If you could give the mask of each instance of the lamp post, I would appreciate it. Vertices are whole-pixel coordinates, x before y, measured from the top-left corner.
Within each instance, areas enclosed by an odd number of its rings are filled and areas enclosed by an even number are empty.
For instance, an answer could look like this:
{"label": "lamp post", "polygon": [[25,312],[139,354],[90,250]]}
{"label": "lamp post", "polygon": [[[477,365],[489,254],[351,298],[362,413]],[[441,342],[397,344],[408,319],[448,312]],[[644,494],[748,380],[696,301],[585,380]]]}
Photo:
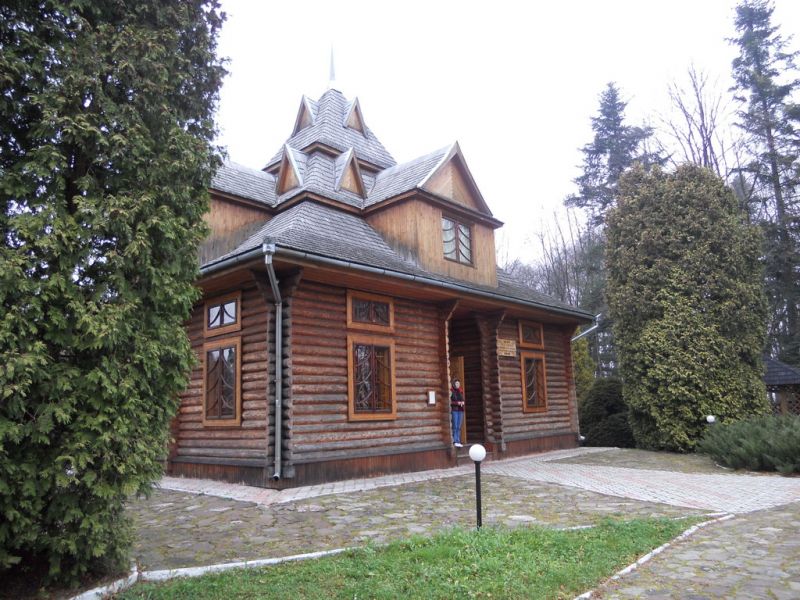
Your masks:
{"label": "lamp post", "polygon": [[707,415],[706,418],[707,423],[710,425],[711,425],[715,424],[716,420],[716,417],[713,415]]}
{"label": "lamp post", "polygon": [[480,470],[480,465],[486,456],[486,449],[480,444],[475,444],[470,447],[469,454],[470,458],[474,461],[475,465],[476,487],[476,502],[477,528],[480,529],[482,525],[481,489]]}

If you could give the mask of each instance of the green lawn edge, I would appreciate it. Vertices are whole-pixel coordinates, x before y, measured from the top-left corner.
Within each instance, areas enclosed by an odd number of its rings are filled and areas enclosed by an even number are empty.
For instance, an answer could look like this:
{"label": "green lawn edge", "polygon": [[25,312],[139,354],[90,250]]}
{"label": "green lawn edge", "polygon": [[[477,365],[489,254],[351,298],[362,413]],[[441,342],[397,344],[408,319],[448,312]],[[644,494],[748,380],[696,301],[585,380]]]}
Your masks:
{"label": "green lawn edge", "polygon": [[428,538],[416,537],[378,547],[370,546],[327,557],[254,569],[239,569],[192,578],[182,578],[160,583],[140,583],[115,597],[121,600],[199,599],[362,599],[426,598],[435,599],[468,598],[570,598],[592,588],[651,550],[671,540],[700,519],[690,517],[676,520],[661,518],[626,520],[607,519],[594,527],[576,530],[559,530],[535,526],[510,529],[490,527],[479,530],[451,529]]}

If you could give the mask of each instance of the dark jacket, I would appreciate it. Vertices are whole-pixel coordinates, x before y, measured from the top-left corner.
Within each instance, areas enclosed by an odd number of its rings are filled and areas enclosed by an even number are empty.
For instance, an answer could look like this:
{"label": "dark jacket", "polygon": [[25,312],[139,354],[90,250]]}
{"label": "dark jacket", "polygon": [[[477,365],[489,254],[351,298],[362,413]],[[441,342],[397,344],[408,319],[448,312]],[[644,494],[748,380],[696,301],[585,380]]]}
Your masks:
{"label": "dark jacket", "polygon": [[451,388],[450,400],[451,402],[451,411],[464,411],[465,402],[463,392],[461,388],[457,389]]}

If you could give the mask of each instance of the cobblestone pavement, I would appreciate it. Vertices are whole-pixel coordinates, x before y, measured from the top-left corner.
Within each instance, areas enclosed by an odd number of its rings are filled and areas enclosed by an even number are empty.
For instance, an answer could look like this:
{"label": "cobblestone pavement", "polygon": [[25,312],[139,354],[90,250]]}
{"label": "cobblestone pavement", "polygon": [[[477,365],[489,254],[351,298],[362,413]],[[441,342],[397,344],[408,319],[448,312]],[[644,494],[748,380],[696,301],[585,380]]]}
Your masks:
{"label": "cobblestone pavement", "polygon": [[530,461],[523,458],[486,464],[486,472],[537,481],[577,487],[594,492],[652,502],[661,502],[676,506],[734,513],[755,511],[793,502],[800,502],[800,478],[775,475],[737,474],[728,472],[724,474],[684,473],[671,471],[591,465],[549,461]]}
{"label": "cobblestone pavement", "polygon": [[785,600],[800,598],[800,502],[785,506],[741,515],[727,521],[716,523],[673,545],[647,563],[618,580],[607,583],[594,591],[593,598],[616,599],[642,598],[655,599],[677,598],[691,600],[728,598],[745,599],[767,598]]}
{"label": "cobblestone pavement", "polygon": [[735,471],[718,466],[707,455],[697,454],[682,454],[663,452],[656,452],[636,449],[604,448],[598,451],[573,455],[562,458],[556,458],[548,462],[618,467],[639,469],[662,470],[687,473],[707,473],[716,474],[735,473]]}
{"label": "cobblestone pavement", "polygon": [[[724,471],[703,457],[614,449],[584,448],[483,464],[484,524],[512,526],[533,523],[556,527],[591,525],[606,516],[679,516],[725,512],[736,514],[731,520],[714,523],[672,546],[635,571],[599,587],[594,598],[800,598],[800,478]],[[138,535],[134,554],[146,569],[160,569],[281,556],[396,539],[413,534],[427,534],[454,525],[474,525],[474,485],[473,466],[459,468],[357,480],[279,491],[190,479],[165,478],[149,500],[135,500],[130,507]]]}
{"label": "cobblestone pavement", "polygon": [[[173,568],[281,556],[362,544],[369,540],[379,543],[406,537],[411,534],[428,534],[455,525],[474,526],[474,477],[471,473],[401,485],[377,487],[371,490],[322,495],[311,498],[274,503],[267,505],[170,490],[155,490],[150,499],[133,501],[129,509],[134,519],[138,537],[133,554],[146,569]],[[533,523],[557,527],[589,526],[608,515],[627,518],[653,516],[675,517],[704,512],[659,504],[603,495],[576,488],[564,487],[487,473],[482,479],[483,524],[514,526]]]}

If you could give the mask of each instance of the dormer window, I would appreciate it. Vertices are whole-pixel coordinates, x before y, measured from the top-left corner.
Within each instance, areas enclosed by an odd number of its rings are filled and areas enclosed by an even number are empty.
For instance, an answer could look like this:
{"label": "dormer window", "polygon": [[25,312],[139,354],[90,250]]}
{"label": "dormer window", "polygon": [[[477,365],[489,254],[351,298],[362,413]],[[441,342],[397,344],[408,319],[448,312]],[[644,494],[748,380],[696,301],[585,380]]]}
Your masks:
{"label": "dormer window", "polygon": [[460,222],[454,218],[442,216],[442,227],[444,258],[464,264],[471,265],[472,263],[471,229],[470,225]]}

